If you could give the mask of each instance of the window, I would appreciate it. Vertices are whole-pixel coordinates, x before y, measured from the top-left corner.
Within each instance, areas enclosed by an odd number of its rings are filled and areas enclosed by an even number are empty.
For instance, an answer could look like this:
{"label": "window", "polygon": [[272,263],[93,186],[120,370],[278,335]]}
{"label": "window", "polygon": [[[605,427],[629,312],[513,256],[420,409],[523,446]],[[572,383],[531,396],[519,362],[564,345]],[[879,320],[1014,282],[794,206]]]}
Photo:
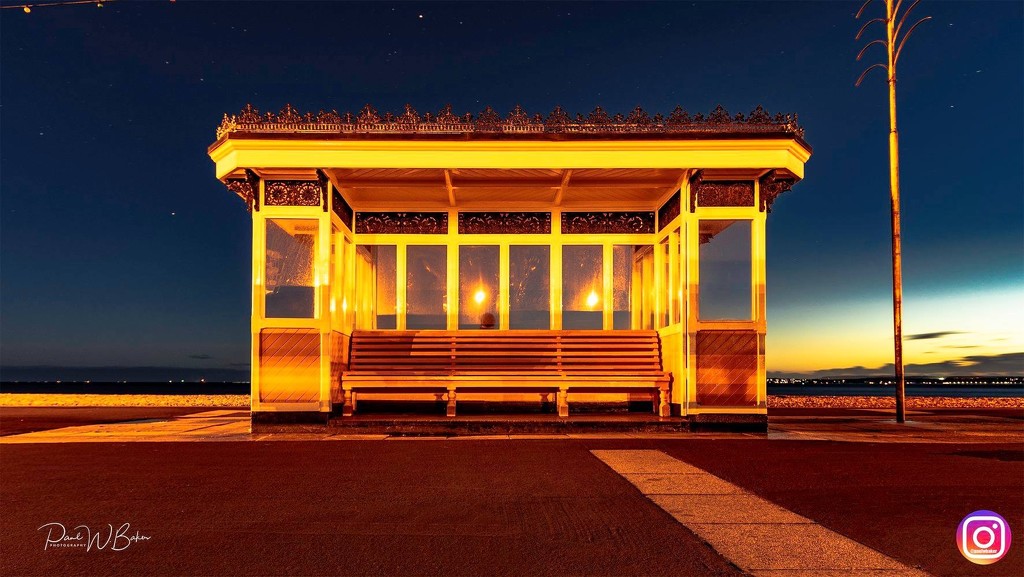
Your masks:
{"label": "window", "polygon": [[612,248],[613,258],[613,329],[620,330],[633,328],[633,321],[634,303],[638,301],[634,296],[633,290],[642,291],[639,273],[634,270],[636,257],[646,246],[616,245]]}
{"label": "window", "polygon": [[700,238],[699,261],[699,296],[698,315],[701,320],[750,320],[752,316],[751,277],[751,220],[701,220],[699,230]]}
{"label": "window", "polygon": [[318,221],[309,219],[267,219],[266,224],[265,285],[265,318],[315,318],[314,260],[317,242]]}
{"label": "window", "polygon": [[447,325],[447,246],[427,246],[409,245],[407,249],[406,277],[407,289],[406,325],[408,329],[445,329]]}
{"label": "window", "polygon": [[367,302],[360,304],[361,314],[369,314],[373,323],[372,329],[397,329],[396,308],[396,296],[397,254],[395,245],[366,245],[359,247],[364,266],[360,266],[357,271],[358,290]]}
{"label": "window", "polygon": [[550,328],[550,247],[542,245],[534,246],[509,246],[509,329],[538,329],[542,330]]}
{"label": "window", "polygon": [[667,237],[662,240],[658,246],[661,259],[661,284],[659,290],[661,297],[661,306],[658,327],[664,327],[670,325],[670,304],[668,299],[670,288],[670,247],[669,240]]}
{"label": "window", "polygon": [[495,329],[499,327],[498,311],[499,285],[499,261],[500,255],[498,246],[459,246],[459,329]]}
{"label": "window", "polygon": [[681,240],[680,228],[676,228],[671,234],[671,257],[674,257],[675,262],[670,271],[671,277],[670,294],[671,324],[677,324],[681,322],[682,306],[682,282],[684,265],[680,250]]}
{"label": "window", "polygon": [[603,329],[603,247],[599,245],[595,246],[581,246],[563,245],[562,278],[563,291],[562,295],[563,329]]}

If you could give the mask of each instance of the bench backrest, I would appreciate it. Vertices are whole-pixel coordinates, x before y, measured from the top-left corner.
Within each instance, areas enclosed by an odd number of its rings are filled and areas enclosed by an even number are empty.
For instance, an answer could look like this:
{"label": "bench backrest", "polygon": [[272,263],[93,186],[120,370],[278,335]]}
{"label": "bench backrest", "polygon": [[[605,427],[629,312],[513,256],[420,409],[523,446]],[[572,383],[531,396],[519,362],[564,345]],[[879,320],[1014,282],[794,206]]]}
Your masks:
{"label": "bench backrest", "polygon": [[354,331],[351,342],[350,370],[381,372],[432,372],[454,374],[518,373],[603,374],[613,373],[634,374],[653,374],[661,372],[660,346],[656,331]]}

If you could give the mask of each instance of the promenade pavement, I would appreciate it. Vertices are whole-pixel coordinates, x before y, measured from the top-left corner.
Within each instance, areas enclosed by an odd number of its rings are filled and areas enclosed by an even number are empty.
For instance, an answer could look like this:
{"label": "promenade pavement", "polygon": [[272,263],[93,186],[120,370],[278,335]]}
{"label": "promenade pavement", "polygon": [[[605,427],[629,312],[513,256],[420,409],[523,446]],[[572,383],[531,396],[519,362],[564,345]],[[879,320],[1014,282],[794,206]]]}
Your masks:
{"label": "promenade pavement", "polygon": [[[220,408],[112,423],[62,425],[59,411],[36,416],[55,428],[0,436],[1,574],[307,575],[1024,575],[1024,548],[1017,542],[999,563],[983,567],[966,561],[956,548],[956,526],[965,515],[980,508],[997,511],[1024,536],[1024,416],[1017,411],[924,411],[911,413],[909,425],[897,425],[885,412],[788,413],[770,418],[769,433],[602,434],[421,438],[320,433],[250,435],[247,412]],[[130,524],[123,534],[140,536],[121,551],[44,546],[56,524],[83,525],[100,534]],[[0,426],[10,414],[0,407]]]}

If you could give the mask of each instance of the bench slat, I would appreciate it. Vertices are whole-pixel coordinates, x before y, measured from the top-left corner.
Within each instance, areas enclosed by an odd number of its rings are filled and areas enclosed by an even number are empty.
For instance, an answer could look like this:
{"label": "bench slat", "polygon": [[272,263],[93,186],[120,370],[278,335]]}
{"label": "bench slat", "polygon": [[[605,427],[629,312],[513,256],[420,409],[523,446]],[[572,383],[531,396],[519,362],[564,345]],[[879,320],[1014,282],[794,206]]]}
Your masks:
{"label": "bench slat", "polygon": [[567,382],[582,388],[597,382],[601,386],[652,387],[665,383],[669,376],[661,370],[659,337],[652,331],[397,331],[357,331],[352,335],[349,370],[342,373],[343,382],[371,385],[377,383],[398,386],[420,383],[472,383],[476,386],[518,384],[563,387]]}

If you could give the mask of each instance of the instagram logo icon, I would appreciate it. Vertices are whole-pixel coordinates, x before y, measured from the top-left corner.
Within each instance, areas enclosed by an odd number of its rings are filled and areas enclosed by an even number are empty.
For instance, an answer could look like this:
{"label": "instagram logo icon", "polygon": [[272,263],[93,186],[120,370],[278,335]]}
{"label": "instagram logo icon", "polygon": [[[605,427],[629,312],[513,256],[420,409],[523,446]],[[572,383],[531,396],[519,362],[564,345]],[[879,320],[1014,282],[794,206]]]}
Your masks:
{"label": "instagram logo icon", "polygon": [[985,565],[997,562],[1005,555],[1011,544],[1011,531],[1005,519],[994,511],[980,510],[967,515],[960,523],[957,530],[957,545],[962,555],[968,560],[976,564]]}

